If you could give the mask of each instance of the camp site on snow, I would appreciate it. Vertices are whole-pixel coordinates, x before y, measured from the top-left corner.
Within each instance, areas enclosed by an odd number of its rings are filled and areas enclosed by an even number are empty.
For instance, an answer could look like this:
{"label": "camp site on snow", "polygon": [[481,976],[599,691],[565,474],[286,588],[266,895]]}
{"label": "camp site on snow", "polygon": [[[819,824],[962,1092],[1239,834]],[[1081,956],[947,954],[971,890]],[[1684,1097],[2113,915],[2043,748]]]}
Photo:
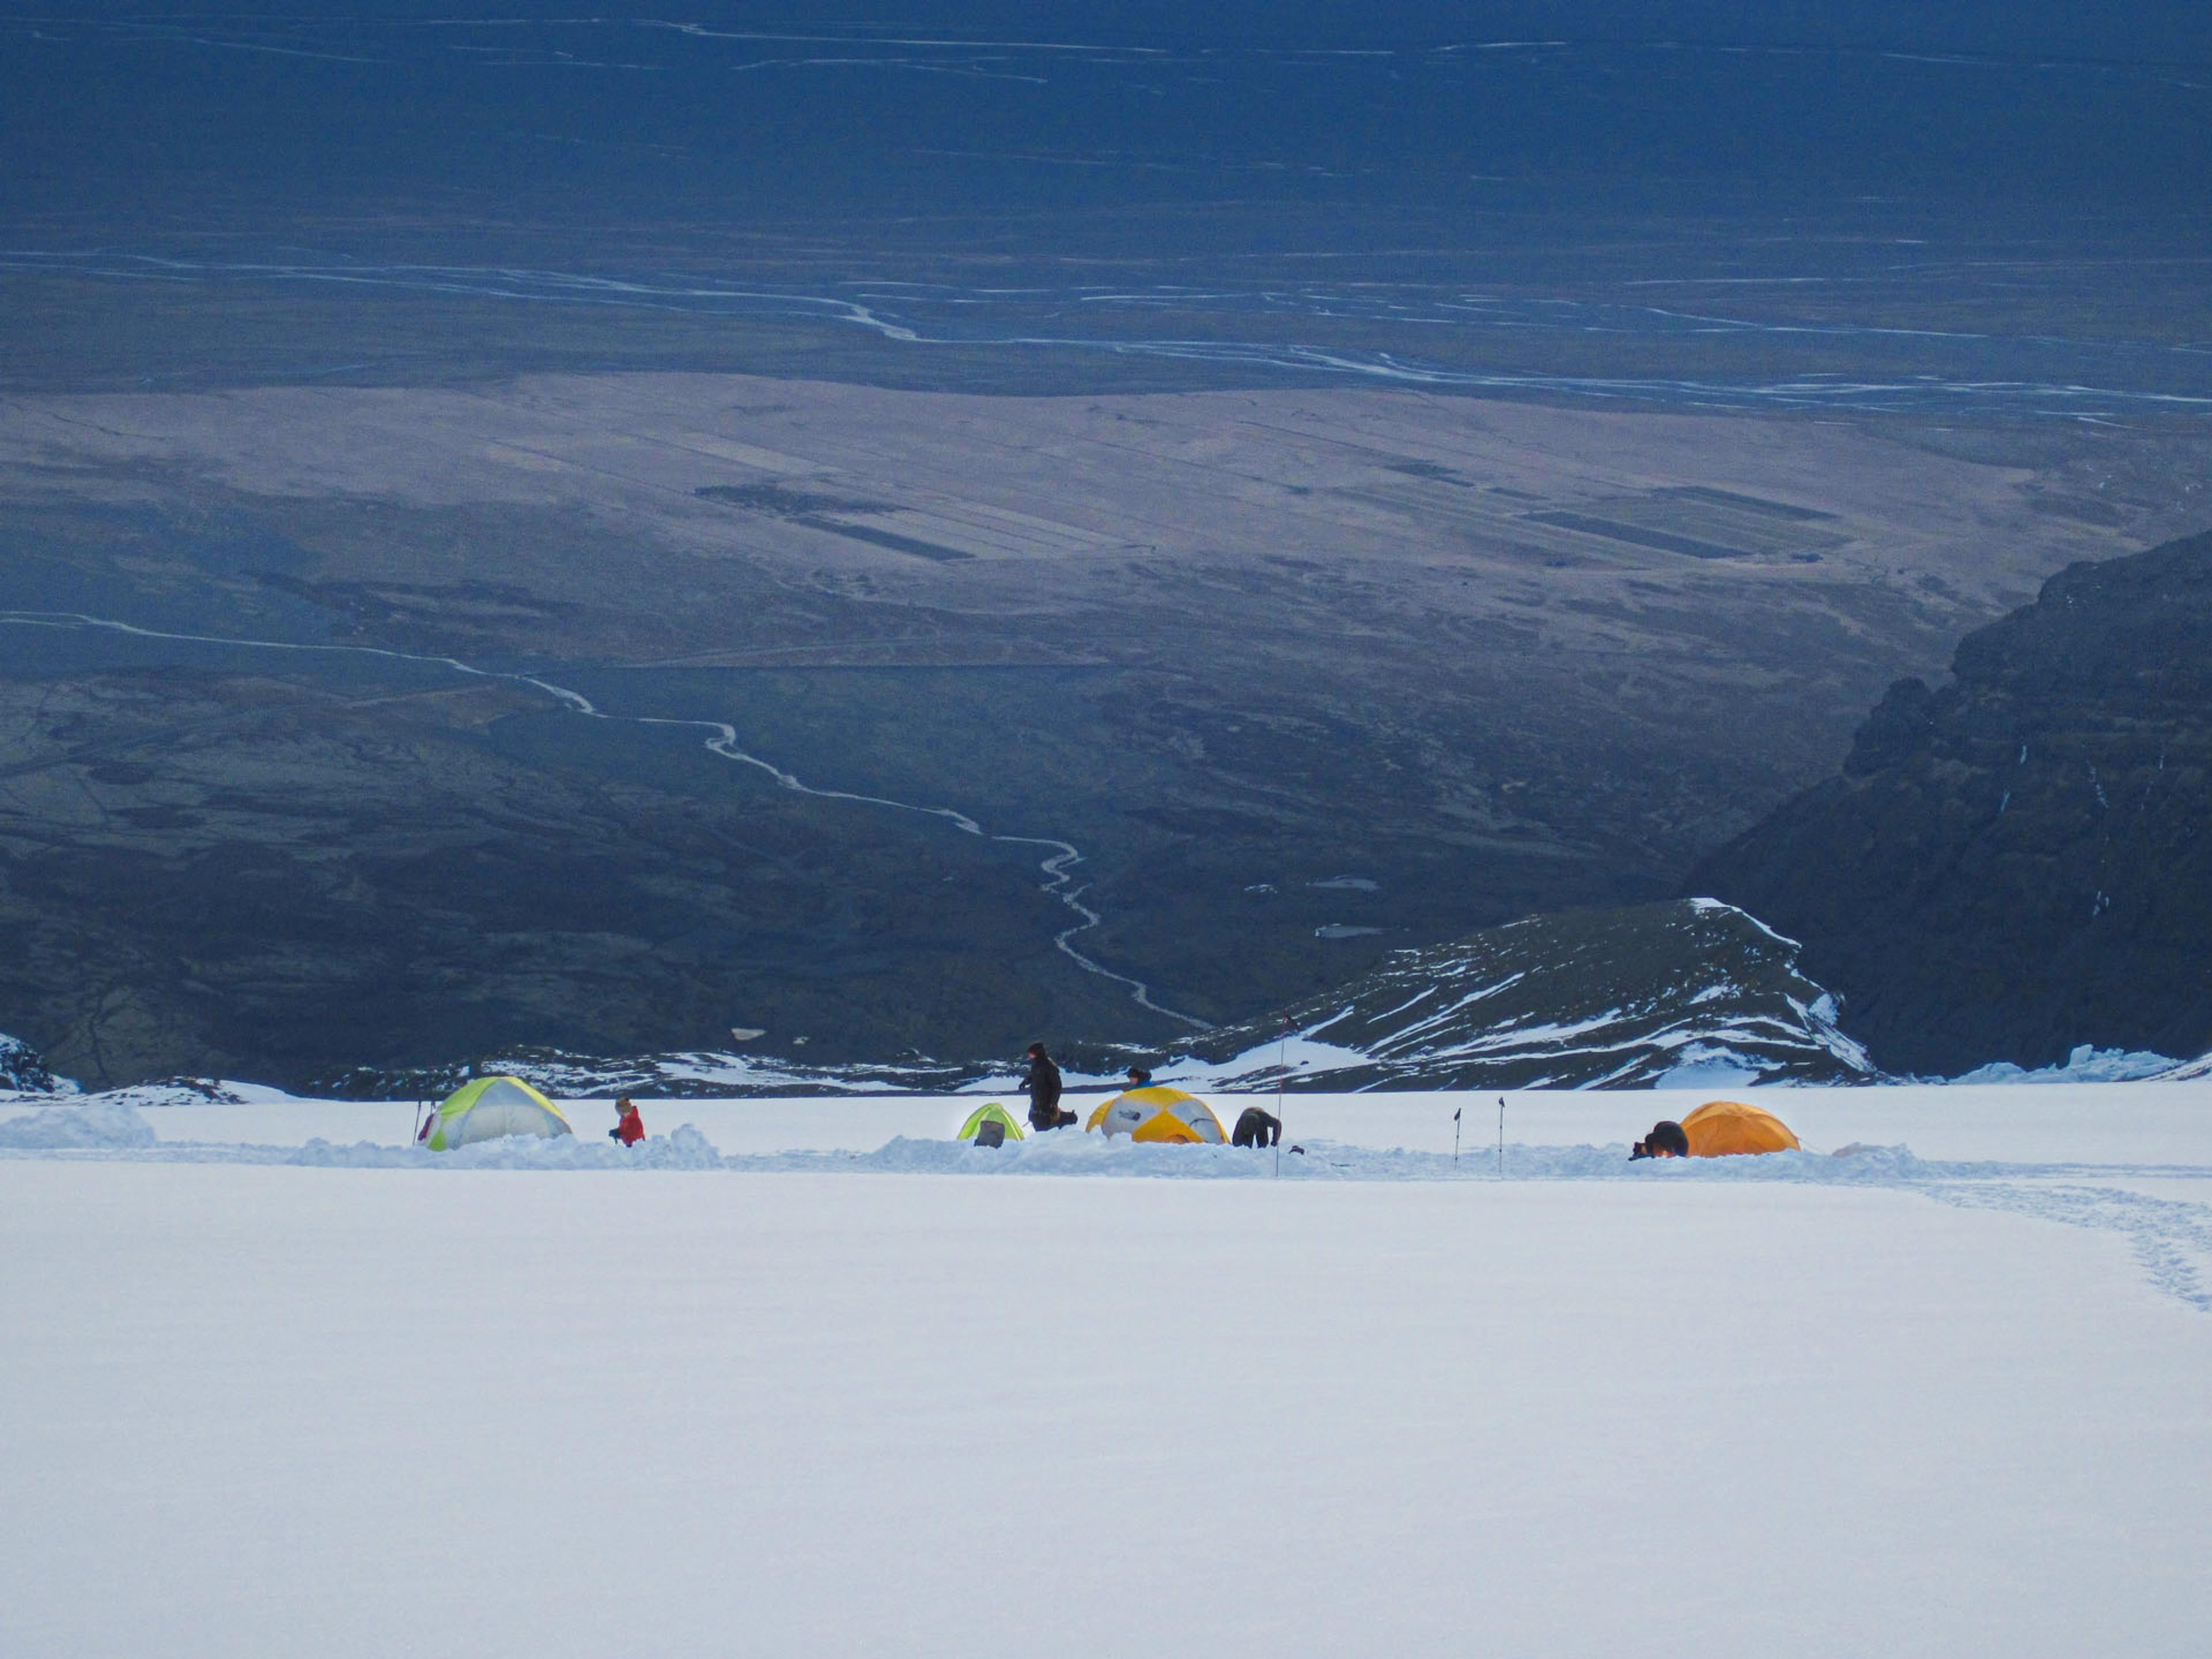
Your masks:
{"label": "camp site on snow", "polygon": [[[1797,1137],[1780,1118],[1762,1108],[1734,1100],[1707,1101],[1678,1122],[1663,1121],[1632,1150],[1632,1158],[1720,1158],[1802,1150]],[[1215,1111],[1204,1099],[1170,1085],[1148,1082],[1101,1100],[1085,1120],[1084,1129],[1109,1139],[1126,1134],[1133,1143],[1170,1146],[1231,1145]],[[953,1138],[984,1149],[1029,1139],[1021,1124],[1004,1105],[994,1100],[976,1109],[964,1121]],[[1280,1135],[1280,1120],[1255,1106],[1243,1113],[1234,1145],[1270,1145]]]}
{"label": "camp site on snow", "polygon": [[[414,1139],[430,1152],[444,1152],[507,1137],[546,1139],[573,1136],[575,1131],[561,1107],[526,1080],[507,1074],[472,1079],[420,1119]],[[1178,1087],[1148,1082],[1101,1099],[1085,1120],[1082,1131],[1109,1140],[1124,1135],[1134,1145],[1228,1146],[1232,1140],[1209,1103]],[[1746,1103],[1715,1099],[1674,1121],[1663,1121],[1632,1147],[1631,1158],[1720,1158],[1802,1150],[1796,1134],[1773,1113]],[[1001,1103],[990,1100],[971,1110],[952,1139],[986,1150],[1053,1132],[1029,1129]],[[1234,1145],[1267,1146],[1280,1137],[1280,1119],[1254,1105],[1241,1115]],[[617,1127],[609,1133],[627,1149],[646,1138],[637,1110],[626,1096],[618,1103]],[[1064,1113],[1059,1127],[1072,1127],[1075,1114]]]}

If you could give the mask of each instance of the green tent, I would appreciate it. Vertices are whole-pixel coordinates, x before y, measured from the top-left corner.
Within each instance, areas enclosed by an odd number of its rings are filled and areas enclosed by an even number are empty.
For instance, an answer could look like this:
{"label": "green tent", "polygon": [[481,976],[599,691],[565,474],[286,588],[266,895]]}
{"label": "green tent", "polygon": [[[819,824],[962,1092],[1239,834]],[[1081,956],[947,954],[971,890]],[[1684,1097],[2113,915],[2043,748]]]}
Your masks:
{"label": "green tent", "polygon": [[963,1141],[973,1141],[986,1123],[995,1123],[1003,1127],[1006,1139],[1018,1140],[1024,1138],[1024,1129],[1000,1103],[993,1102],[978,1108],[964,1122],[956,1138]]}
{"label": "green tent", "polygon": [[574,1133],[570,1125],[553,1103],[527,1083],[515,1078],[503,1076],[473,1079],[448,1097],[434,1115],[426,1144],[430,1150],[448,1150],[476,1141],[514,1135],[550,1139]]}

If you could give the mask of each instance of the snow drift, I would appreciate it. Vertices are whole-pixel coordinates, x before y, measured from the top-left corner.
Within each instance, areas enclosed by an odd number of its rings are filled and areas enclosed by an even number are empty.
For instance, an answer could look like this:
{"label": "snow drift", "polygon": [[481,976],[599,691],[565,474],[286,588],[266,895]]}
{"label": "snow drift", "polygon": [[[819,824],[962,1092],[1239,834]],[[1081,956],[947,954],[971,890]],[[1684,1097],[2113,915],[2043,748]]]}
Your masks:
{"label": "snow drift", "polygon": [[131,1103],[111,1097],[94,1097],[75,1105],[44,1109],[26,1116],[0,1121],[0,1148],[34,1150],[143,1148],[156,1145],[155,1131]]}

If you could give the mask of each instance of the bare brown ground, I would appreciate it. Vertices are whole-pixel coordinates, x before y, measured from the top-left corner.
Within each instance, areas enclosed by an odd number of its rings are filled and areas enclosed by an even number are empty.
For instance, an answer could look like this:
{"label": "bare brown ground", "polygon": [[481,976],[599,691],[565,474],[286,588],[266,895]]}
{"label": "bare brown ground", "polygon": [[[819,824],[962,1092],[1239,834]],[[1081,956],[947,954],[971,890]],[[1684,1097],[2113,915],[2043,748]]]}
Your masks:
{"label": "bare brown ground", "polygon": [[[1152,631],[1147,584],[1304,567],[1360,586],[1382,608],[1540,626],[1547,651],[1607,650],[1650,635],[1672,602],[1725,605],[1750,628],[1769,611],[1831,611],[1858,628],[1856,593],[1893,594],[1920,623],[1889,645],[1900,666],[1927,667],[1931,644],[2023,599],[2057,567],[2137,547],[2172,526],[2098,499],[2092,482],[1954,459],[1856,427],[1719,415],[1614,413],[1362,390],[1019,398],[921,393],[717,374],[537,378],[487,390],[270,389],[198,394],[16,398],[0,410],[0,489],[18,498],[155,503],[183,489],[211,487],[276,503],[554,517],[575,531],[502,548],[495,571],[466,543],[413,538],[359,514],[303,532],[329,580],[435,586],[492,579],[580,607],[568,624],[532,618],[537,644],[555,653],[727,665],[1142,659]],[[760,587],[862,603],[876,622],[762,607]],[[1261,621],[1290,594],[1263,581],[1237,600],[1217,594],[1222,624]],[[592,554],[594,538],[621,545],[619,559]]]}

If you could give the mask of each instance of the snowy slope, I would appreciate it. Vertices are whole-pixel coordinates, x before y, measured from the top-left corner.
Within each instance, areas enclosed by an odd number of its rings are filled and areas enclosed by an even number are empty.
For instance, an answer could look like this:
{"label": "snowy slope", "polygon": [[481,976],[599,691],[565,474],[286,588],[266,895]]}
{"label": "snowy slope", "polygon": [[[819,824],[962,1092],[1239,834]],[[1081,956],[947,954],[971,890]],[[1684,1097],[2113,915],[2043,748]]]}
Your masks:
{"label": "snowy slope", "polygon": [[2160,1081],[2179,1082],[2212,1079],[2212,1053],[2157,1072],[2153,1075]]}
{"label": "snowy slope", "polygon": [[[725,1158],[685,1170],[672,1134],[623,1176],[531,1168],[538,1143],[467,1169],[382,1137],[391,1168],[252,1166],[237,1143],[0,1152],[0,1650],[23,1659],[701,1656],[1516,1655],[1617,1659],[2197,1654],[2211,1523],[2211,1147],[2203,1085],[1771,1091],[1826,1137],[1896,1115],[1944,1125],[1954,1156],[2027,1157],[2005,1104],[2039,1112],[2071,1155],[2130,1154],[2130,1099],[2166,1123],[2156,1170],[1916,1169],[1901,1155],[1627,1167],[1619,1148],[1530,1147],[1531,1128],[1674,1103],[1658,1095],[1513,1096],[1508,1179],[1448,1174],[1448,1096],[1293,1101],[1313,1117],[1421,1109],[1426,1139],[1392,1159],[1389,1129],[1363,1150],[1376,1179],[1075,1180],[916,1174],[945,1144],[894,1141],[866,1157]],[[833,1146],[896,1102],[735,1103],[765,1144]],[[118,1123],[382,1110],[272,1101],[106,1109]],[[599,1141],[560,1144],[556,1157],[622,1161]],[[1070,1165],[1103,1148],[1063,1135]]]}

